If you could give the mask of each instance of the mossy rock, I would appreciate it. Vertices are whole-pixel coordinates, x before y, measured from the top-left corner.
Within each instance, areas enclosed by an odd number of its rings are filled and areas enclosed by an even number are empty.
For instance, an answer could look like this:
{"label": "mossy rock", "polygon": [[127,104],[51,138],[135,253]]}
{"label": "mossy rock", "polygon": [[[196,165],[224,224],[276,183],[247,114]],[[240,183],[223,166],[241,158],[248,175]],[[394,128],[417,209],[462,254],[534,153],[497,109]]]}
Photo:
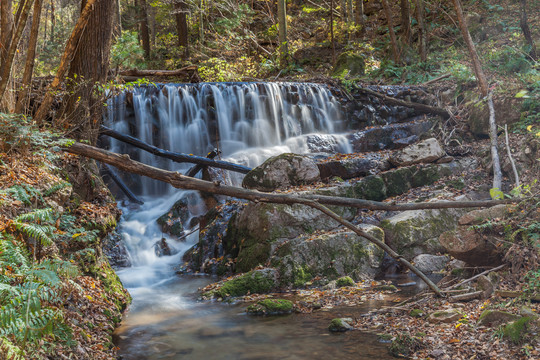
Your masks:
{"label": "mossy rock", "polygon": [[288,314],[292,313],[293,307],[294,307],[292,302],[288,300],[284,299],[265,299],[260,301],[255,304],[250,305],[246,310],[247,313],[253,315],[279,315]]}
{"label": "mossy rock", "polygon": [[337,59],[333,70],[332,71],[332,76],[343,76],[346,70],[349,76],[355,76],[364,75],[365,71],[365,60],[363,56],[351,51],[340,53]]}
{"label": "mossy rock", "polygon": [[223,298],[240,296],[248,294],[259,293],[257,294],[267,293],[273,290],[276,286],[275,282],[276,274],[275,270],[271,269],[260,270],[252,271],[224,283],[221,288],[205,295],[212,295],[217,298]]}
{"label": "mossy rock", "polygon": [[419,318],[424,316],[424,311],[420,309],[413,309],[409,312],[409,316]]}
{"label": "mossy rock", "polygon": [[420,338],[414,337],[408,334],[400,334],[395,337],[389,349],[389,353],[393,356],[398,357],[405,357],[407,358],[412,355],[415,351],[419,350],[423,346]]}
{"label": "mossy rock", "polygon": [[387,189],[384,180],[380,176],[370,175],[358,182],[354,185],[354,189],[355,197],[368,200],[379,201],[386,199],[387,195]]}
{"label": "mossy rock", "polygon": [[478,320],[477,325],[482,326],[489,326],[494,327],[499,325],[503,323],[507,323],[519,319],[519,315],[517,315],[507,312],[496,310],[484,310],[480,316]]}
{"label": "mossy rock", "polygon": [[188,199],[184,198],[180,198],[168,211],[168,212],[160,216],[157,220],[157,222],[163,232],[178,237],[183,235],[184,228],[183,224],[188,220],[189,216],[188,203]]}
{"label": "mossy rock", "polygon": [[385,183],[387,191],[387,196],[390,197],[400,195],[410,190],[412,186],[413,176],[413,171],[409,167],[405,167],[394,170],[388,171],[382,174],[381,175]]}
{"label": "mossy rock", "polygon": [[345,277],[338,278],[336,282],[336,286],[338,287],[342,287],[355,286],[355,282],[354,281],[351,277],[347,276],[343,276]]}
{"label": "mossy rock", "polygon": [[412,187],[420,187],[432,184],[439,180],[441,176],[439,172],[439,166],[435,165],[428,165],[426,166],[421,166],[417,167],[413,173],[412,180]]}
{"label": "mossy rock", "polygon": [[328,330],[332,332],[345,332],[353,329],[353,326],[349,323],[353,322],[351,318],[334,318],[330,323],[328,327]]}
{"label": "mossy rock", "polygon": [[511,341],[512,343],[517,344],[523,343],[530,327],[530,323],[533,321],[533,317],[523,317],[519,319],[508,324],[504,326],[502,330],[503,336]]}

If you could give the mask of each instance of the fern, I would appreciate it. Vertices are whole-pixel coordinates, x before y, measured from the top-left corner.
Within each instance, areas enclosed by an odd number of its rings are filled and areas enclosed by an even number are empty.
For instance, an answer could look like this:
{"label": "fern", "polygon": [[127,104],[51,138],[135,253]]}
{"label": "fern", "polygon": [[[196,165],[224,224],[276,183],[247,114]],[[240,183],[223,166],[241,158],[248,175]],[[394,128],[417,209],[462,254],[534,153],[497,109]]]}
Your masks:
{"label": "fern", "polygon": [[16,222],[14,224],[17,230],[21,233],[29,237],[33,238],[37,240],[44,246],[51,245],[53,242],[52,236],[55,230],[54,226],[46,225],[31,224]]}
{"label": "fern", "polygon": [[0,354],[4,354],[3,355],[6,359],[15,360],[22,360],[26,357],[24,351],[4,337],[0,337]]}
{"label": "fern", "polygon": [[16,220],[14,221],[21,222],[26,222],[30,221],[39,223],[40,222],[53,221],[55,213],[53,209],[51,208],[48,208],[44,209],[40,209],[27,213],[20,215],[14,219]]}
{"label": "fern", "polygon": [[10,194],[14,199],[22,202],[27,205],[32,205],[32,199],[43,201],[43,198],[39,190],[28,184],[22,184],[20,185],[18,184],[6,189],[6,192]]}
{"label": "fern", "polygon": [[72,185],[68,182],[63,181],[55,184],[50,188],[46,190],[43,194],[43,196],[47,197],[62,189]]}

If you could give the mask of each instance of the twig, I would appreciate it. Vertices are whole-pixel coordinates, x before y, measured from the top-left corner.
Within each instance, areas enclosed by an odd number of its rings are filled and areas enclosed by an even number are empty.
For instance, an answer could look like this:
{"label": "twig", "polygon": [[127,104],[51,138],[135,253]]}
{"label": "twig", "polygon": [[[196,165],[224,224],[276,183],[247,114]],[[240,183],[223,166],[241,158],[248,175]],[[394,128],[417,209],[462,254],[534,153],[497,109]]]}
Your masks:
{"label": "twig", "polygon": [[470,282],[474,280],[483,275],[485,275],[491,272],[501,269],[507,265],[505,264],[499,266],[485,271],[472,277],[461,282],[457,284],[452,286],[445,290],[446,291],[451,290]]}
{"label": "twig", "polygon": [[451,76],[451,73],[447,73],[428,81],[422,84],[423,85],[429,85]]}
{"label": "twig", "polygon": [[505,124],[505,131],[506,147],[508,156],[511,164],[515,179],[516,188],[520,188],[520,183],[519,176],[515,163],[512,156],[511,151],[509,144],[509,137],[508,133],[507,124]]}

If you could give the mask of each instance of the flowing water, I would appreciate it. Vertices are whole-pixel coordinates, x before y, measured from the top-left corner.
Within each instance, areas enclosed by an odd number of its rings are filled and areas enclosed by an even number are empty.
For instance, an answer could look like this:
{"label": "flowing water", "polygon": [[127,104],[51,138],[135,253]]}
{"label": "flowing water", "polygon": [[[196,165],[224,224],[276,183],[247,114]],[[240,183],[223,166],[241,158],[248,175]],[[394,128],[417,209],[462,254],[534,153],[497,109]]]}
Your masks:
{"label": "flowing water", "polygon": [[[202,215],[206,209],[196,193],[175,190],[168,186],[148,179],[140,178],[135,189],[146,202],[140,208],[123,207],[123,216],[119,229],[125,241],[133,266],[119,270],[118,274],[133,297],[133,302],[116,335],[123,359],[380,359],[389,358],[385,346],[377,342],[375,336],[355,331],[337,335],[328,333],[327,327],[331,319],[337,317],[355,317],[379,304],[371,303],[361,307],[336,309],[305,315],[296,314],[279,317],[253,317],[245,315],[245,305],[196,301],[197,289],[215,280],[204,276],[177,276],[174,267],[182,262],[182,254],[198,240],[198,232],[192,233],[183,243],[167,237],[168,243],[177,254],[171,256],[157,257],[154,245],[164,237],[155,220],[181,198],[186,198],[192,216]],[[129,134],[154,145],[171,151],[204,155],[217,146],[225,159],[249,166],[256,166],[269,157],[284,152],[304,153],[326,151],[350,153],[350,145],[340,131],[344,130],[344,119],[338,102],[325,86],[312,84],[272,83],[191,84],[136,88],[129,94],[123,94],[109,101],[109,125],[119,132]],[[129,154],[132,158],[170,170],[183,171],[190,167],[161,159],[113,140],[110,145],[112,151]],[[238,182],[233,176],[229,181]]]}

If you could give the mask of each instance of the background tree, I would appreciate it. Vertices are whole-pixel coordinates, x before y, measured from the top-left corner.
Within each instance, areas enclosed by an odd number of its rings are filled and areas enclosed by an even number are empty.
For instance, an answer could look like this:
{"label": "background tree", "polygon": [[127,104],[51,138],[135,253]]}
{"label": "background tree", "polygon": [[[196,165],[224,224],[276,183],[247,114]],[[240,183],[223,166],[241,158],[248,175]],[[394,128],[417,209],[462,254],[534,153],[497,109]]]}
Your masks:
{"label": "background tree", "polygon": [[391,43],[393,60],[396,64],[400,62],[399,50],[398,49],[397,42],[394,30],[392,18],[392,13],[389,5],[387,0],[381,0],[387,21],[388,29],[390,37]]}
{"label": "background tree", "polygon": [[538,55],[535,43],[532,36],[531,31],[529,27],[527,15],[527,0],[520,0],[520,5],[521,9],[520,16],[520,26],[523,32],[525,38],[530,48],[530,55],[533,60],[538,60]]}
{"label": "background tree", "polygon": [[287,25],[286,4],[286,0],[278,0],[278,15],[279,37],[280,59],[282,66],[288,62],[288,52],[287,29]]}
{"label": "background tree", "polygon": [[178,0],[174,3],[176,26],[178,40],[178,44],[183,50],[183,55],[184,59],[189,57],[188,29],[187,18],[187,5],[184,1]]}
{"label": "background tree", "polygon": [[421,61],[424,62],[427,60],[427,49],[426,51],[427,43],[427,34],[425,26],[424,17],[424,11],[423,0],[414,0],[415,3],[416,17],[418,23],[419,31],[418,42],[419,40],[419,53]]}

